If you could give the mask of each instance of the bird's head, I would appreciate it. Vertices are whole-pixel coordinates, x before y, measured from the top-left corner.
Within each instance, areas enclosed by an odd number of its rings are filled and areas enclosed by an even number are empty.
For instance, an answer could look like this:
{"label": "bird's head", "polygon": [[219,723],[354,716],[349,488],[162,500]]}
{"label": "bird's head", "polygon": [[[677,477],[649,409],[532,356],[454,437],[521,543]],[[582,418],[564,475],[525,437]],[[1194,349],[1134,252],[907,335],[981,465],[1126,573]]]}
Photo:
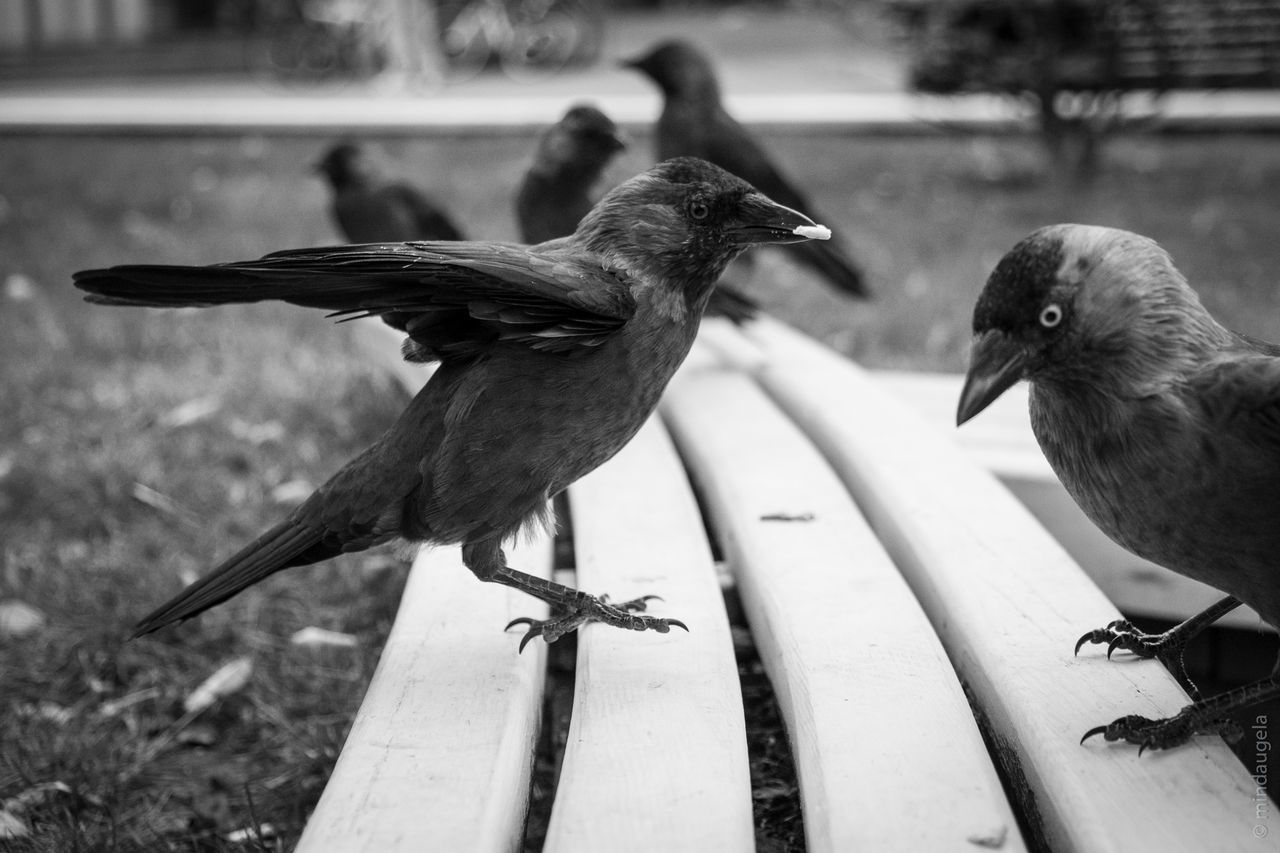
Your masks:
{"label": "bird's head", "polygon": [[830,238],[830,231],[796,211],[773,202],[744,181],[701,159],[684,157],[667,160],[611,190],[583,219],[573,239],[585,248],[599,255],[606,266],[624,273],[640,285],[682,289],[687,303],[700,305],[730,261],[749,246],[766,243],[788,243]]}
{"label": "bird's head", "polygon": [[588,105],[576,105],[569,109],[563,117],[544,134],[540,143],[538,160],[562,168],[569,167],[587,174],[597,174],[616,153],[626,148],[626,144],[617,125],[599,109]]}
{"label": "bird's head", "polygon": [[342,142],[331,147],[321,159],[313,165],[314,171],[325,176],[335,188],[356,184],[374,177],[375,166],[363,148],[353,142]]}
{"label": "bird's head", "polygon": [[1064,224],[1041,228],[1019,242],[997,263],[975,305],[971,358],[957,413],[958,425],[976,415],[1022,378],[1068,390],[1097,390],[1121,396],[1140,395],[1171,378],[1198,348],[1224,332],[1208,314],[1166,252],[1152,240],[1127,231],[1095,226]]}
{"label": "bird's head", "polygon": [[707,97],[718,100],[719,88],[713,67],[706,55],[689,42],[674,39],[661,42],[642,55],[621,61],[622,66],[636,69],[651,78],[666,97]]}

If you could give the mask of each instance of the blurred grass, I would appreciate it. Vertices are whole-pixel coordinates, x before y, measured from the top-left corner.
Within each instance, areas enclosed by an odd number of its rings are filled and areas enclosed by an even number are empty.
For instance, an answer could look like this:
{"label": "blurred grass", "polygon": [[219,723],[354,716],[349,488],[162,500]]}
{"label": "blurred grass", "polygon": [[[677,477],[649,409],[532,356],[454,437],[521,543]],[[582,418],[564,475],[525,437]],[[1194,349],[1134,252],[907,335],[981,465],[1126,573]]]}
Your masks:
{"label": "blurred grass", "polygon": [[[306,138],[94,138],[0,137],[0,601],[20,598],[48,616],[45,626],[25,638],[0,638],[0,802],[54,780],[69,787],[37,797],[23,814],[35,835],[12,850],[275,849],[293,842],[328,773],[393,617],[404,572],[384,554],[353,556],[276,578],[185,626],[142,641],[122,643],[133,620],[286,512],[298,489],[320,482],[392,421],[404,399],[361,355],[349,332],[314,313],[278,306],[161,312],[86,305],[69,285],[72,270],[128,262],[204,263],[254,257],[274,249],[334,242],[323,186],[307,171],[326,141]],[[845,303],[774,256],[762,255],[749,286],[772,311],[870,365],[962,370],[973,301],[992,265],[1011,244],[1037,225],[1077,220],[1129,228],[1160,239],[1224,323],[1279,341],[1280,147],[1268,136],[1124,138],[1109,146],[1105,174],[1089,188],[1034,180],[1037,154],[1032,142],[1013,138],[867,138],[776,134],[767,141],[798,181],[811,189],[820,220],[844,233],[870,270],[878,298],[871,304]],[[531,136],[382,141],[389,162],[446,203],[476,238],[513,239],[510,197],[528,156]],[[250,685],[179,730],[182,697],[223,663],[244,655],[256,664]],[[290,633],[311,624],[355,634],[357,649],[304,650],[288,644]],[[649,143],[642,135],[609,177],[619,181],[645,166]],[[261,822],[276,833],[231,843],[226,834]]]}

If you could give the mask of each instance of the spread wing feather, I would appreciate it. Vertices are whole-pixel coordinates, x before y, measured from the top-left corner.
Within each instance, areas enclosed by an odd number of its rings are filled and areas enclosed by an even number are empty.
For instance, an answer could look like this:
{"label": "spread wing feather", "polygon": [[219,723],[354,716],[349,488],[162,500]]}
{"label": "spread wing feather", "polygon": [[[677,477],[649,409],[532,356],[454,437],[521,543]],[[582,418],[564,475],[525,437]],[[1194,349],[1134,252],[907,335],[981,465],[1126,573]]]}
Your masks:
{"label": "spread wing feather", "polygon": [[182,307],[278,300],[326,310],[339,319],[379,316],[410,335],[417,361],[472,356],[499,341],[522,343],[543,351],[570,353],[599,345],[631,318],[636,306],[627,285],[593,259],[563,244],[539,251],[513,244],[470,242],[422,242],[328,247],[277,252],[258,260],[200,267],[146,265],[124,266],[75,273],[76,286],[88,292],[88,301],[118,305]]}

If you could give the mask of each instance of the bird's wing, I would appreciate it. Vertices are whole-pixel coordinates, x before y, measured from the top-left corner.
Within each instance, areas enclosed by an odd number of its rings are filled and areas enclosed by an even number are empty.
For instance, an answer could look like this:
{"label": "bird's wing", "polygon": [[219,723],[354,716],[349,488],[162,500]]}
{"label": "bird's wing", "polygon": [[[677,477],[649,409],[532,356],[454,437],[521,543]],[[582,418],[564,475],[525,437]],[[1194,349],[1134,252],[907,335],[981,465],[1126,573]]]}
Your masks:
{"label": "bird's wing", "polygon": [[1189,376],[1186,385],[1208,421],[1217,431],[1240,438],[1250,444],[1280,451],[1280,359],[1266,354],[1245,354],[1233,353],[1217,359]]}
{"label": "bird's wing", "polygon": [[434,203],[415,187],[402,183],[395,183],[385,187],[383,191],[390,198],[404,205],[412,218],[418,232],[417,239],[428,240],[464,240],[461,232],[440,206]]}
{"label": "bird's wing", "polygon": [[75,285],[89,293],[88,301],[118,305],[177,307],[279,300],[303,306],[326,309],[343,319],[382,315],[413,338],[416,361],[471,356],[500,341],[516,342],[541,351],[572,353],[599,345],[634,314],[635,301],[625,283],[601,267],[597,260],[565,245],[542,253],[509,243],[425,242],[312,248],[273,253],[259,260],[201,267],[161,266],[123,266],[75,273]]}

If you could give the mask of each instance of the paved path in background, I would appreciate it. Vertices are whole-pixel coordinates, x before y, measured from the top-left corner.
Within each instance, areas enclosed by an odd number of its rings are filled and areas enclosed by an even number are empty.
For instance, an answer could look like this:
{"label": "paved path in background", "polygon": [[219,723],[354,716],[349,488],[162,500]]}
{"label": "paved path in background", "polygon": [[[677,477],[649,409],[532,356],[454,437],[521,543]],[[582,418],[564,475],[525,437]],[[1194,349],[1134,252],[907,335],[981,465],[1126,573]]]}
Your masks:
{"label": "paved path in background", "polygon": [[[89,80],[8,82],[0,88],[0,132],[249,132],[328,133],[345,130],[396,133],[523,130],[555,121],[573,102],[593,102],[621,123],[638,126],[653,121],[661,105],[654,88],[636,73],[617,67],[617,58],[634,55],[660,39],[679,35],[703,45],[715,57],[730,108],[743,122],[859,131],[924,132],[957,124],[992,129],[1016,126],[1022,119],[1008,100],[985,96],[938,98],[907,93],[903,55],[887,38],[883,27],[863,26],[827,15],[732,10],[719,12],[669,14],[635,13],[612,17],[603,59],[598,65],[533,81],[517,82],[497,72],[434,91],[391,90],[379,82],[298,90],[254,81],[245,75],[104,82]],[[1160,112],[1162,124],[1178,127],[1280,129],[1280,92],[1182,92],[1169,96]]]}
{"label": "paved path in background", "polygon": [[[526,94],[483,98],[450,96],[422,97],[353,95],[263,96],[255,92],[220,89],[214,92],[178,86],[123,93],[0,94],[0,132],[83,132],[220,133],[266,132],[327,134],[348,129],[382,133],[439,133],[520,131],[553,123],[572,103],[592,102],[623,125],[646,125],[657,117],[660,106],[657,96],[586,92],[581,95]],[[1002,131],[1024,124],[1024,117],[1009,102],[994,97],[974,96],[942,100],[897,93],[798,93],[770,95],[730,95],[727,106],[741,120],[750,124],[869,132],[920,133],[960,126]],[[1280,129],[1280,97],[1263,93],[1235,93],[1228,99],[1217,93],[1180,93],[1169,98],[1154,125],[1179,129]]]}

